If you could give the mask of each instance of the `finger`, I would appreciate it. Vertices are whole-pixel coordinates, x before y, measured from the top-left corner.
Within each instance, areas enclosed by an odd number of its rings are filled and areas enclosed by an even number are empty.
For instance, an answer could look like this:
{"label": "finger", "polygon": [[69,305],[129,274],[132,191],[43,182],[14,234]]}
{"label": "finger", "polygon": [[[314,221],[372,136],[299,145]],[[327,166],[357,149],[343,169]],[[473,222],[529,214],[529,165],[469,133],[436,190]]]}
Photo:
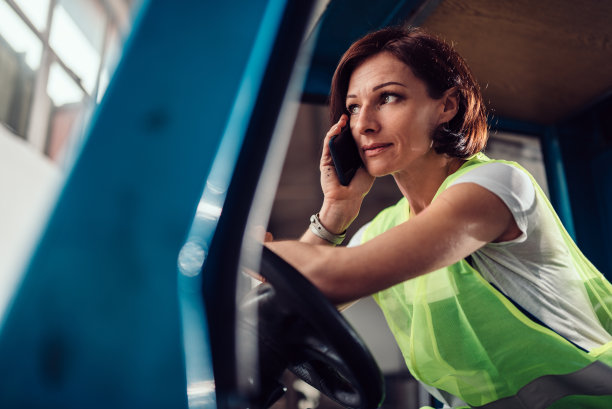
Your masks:
{"label": "finger", "polygon": [[266,282],[266,280],[264,277],[252,270],[247,268],[243,268],[242,271],[244,274],[258,281],[262,282]]}
{"label": "finger", "polygon": [[272,241],[272,239],[268,240],[268,235],[272,238],[272,234],[268,232],[267,231],[265,227],[261,225],[256,225],[251,228],[250,233],[251,238],[257,240],[255,241],[261,242]]}
{"label": "finger", "polygon": [[344,113],[339,119],[330,129],[327,133],[325,137],[326,142],[330,140],[329,139],[335,135],[339,134],[343,128],[347,125],[348,121],[348,116]]}
{"label": "finger", "polygon": [[342,130],[343,127],[347,125],[348,121],[348,116],[344,113],[337,122],[330,129],[326,134],[324,139],[323,150],[321,160],[321,168],[330,165],[332,161],[329,149],[329,142],[332,137],[339,134]]}
{"label": "finger", "polygon": [[268,232],[266,232],[264,238],[264,242],[270,242],[274,240],[272,233]]}

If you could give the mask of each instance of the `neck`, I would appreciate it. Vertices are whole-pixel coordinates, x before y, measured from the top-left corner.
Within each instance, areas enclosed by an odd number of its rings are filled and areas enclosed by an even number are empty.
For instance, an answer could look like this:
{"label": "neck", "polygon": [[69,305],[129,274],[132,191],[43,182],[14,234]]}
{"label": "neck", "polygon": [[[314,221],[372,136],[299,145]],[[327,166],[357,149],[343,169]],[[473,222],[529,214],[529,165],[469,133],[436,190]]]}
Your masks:
{"label": "neck", "polygon": [[409,201],[411,214],[415,215],[421,212],[430,204],[439,188],[447,177],[458,170],[465,161],[461,159],[436,154],[435,157],[423,161],[423,163],[417,164],[410,169],[393,174],[396,183],[403,196]]}

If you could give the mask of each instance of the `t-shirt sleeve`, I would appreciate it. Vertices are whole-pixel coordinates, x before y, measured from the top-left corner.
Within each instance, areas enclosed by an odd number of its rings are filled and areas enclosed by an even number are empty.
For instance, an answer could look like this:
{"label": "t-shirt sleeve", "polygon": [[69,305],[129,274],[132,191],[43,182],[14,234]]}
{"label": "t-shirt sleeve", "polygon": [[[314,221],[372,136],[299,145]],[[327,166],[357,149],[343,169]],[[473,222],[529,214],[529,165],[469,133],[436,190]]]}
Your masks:
{"label": "t-shirt sleeve", "polygon": [[354,247],[359,245],[362,243],[363,239],[362,240],[365,231],[369,225],[371,223],[369,222],[364,225],[360,227],[356,233],[352,236],[348,244],[347,243],[347,247]]}
{"label": "t-shirt sleeve", "polygon": [[529,225],[529,216],[535,209],[536,194],[532,181],[526,172],[514,166],[508,164],[495,162],[486,164],[475,168],[458,177],[450,186],[462,183],[474,183],[481,186],[495,194],[504,202],[511,212],[522,234],[519,238],[511,241],[515,242],[521,242],[525,240],[528,233],[533,227]]}

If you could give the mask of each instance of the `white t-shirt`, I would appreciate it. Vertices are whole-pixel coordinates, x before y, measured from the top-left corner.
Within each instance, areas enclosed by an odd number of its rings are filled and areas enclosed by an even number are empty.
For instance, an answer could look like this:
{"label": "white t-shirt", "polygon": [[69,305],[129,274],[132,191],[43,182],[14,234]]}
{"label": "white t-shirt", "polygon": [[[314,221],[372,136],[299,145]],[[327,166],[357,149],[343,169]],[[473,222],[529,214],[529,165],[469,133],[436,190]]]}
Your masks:
{"label": "white t-shirt", "polygon": [[[557,222],[546,204],[539,201],[530,178],[526,173],[516,167],[502,163],[488,163],[467,172],[456,179],[450,186],[462,183],[475,183],[494,193],[508,206],[522,234],[514,240],[498,243],[489,243],[472,254],[472,263],[484,278],[527,311],[560,335],[586,350],[590,350],[612,341],[612,336],[602,327],[594,313],[583,285],[574,285],[580,279],[572,267],[572,260],[558,231]],[[362,228],[348,245],[358,244],[361,240]]]}

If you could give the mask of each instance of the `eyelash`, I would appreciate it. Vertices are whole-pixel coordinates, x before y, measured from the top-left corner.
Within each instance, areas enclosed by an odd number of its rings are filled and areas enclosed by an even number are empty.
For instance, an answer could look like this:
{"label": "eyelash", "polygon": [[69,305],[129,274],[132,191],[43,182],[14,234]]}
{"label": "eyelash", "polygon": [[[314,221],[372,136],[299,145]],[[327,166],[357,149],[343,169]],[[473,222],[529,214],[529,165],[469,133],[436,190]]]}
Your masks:
{"label": "eyelash", "polygon": [[351,104],[346,108],[347,112],[349,115],[353,115],[357,113],[352,111],[357,108],[358,108],[358,105],[354,104]]}
{"label": "eyelash", "polygon": [[[396,99],[396,100],[400,98],[401,97],[397,94],[390,92],[386,92],[381,95],[381,100],[385,101],[384,100],[388,97],[391,97]],[[386,102],[389,103],[391,102]]]}
{"label": "eyelash", "polygon": [[[394,102],[394,101],[390,101],[386,102],[385,101],[388,97],[395,98],[395,101],[401,99],[401,95],[391,92],[383,92],[380,96],[379,104],[382,105]],[[348,114],[350,115],[354,115],[358,113],[353,110],[360,108],[357,104],[350,104],[346,109]]]}

